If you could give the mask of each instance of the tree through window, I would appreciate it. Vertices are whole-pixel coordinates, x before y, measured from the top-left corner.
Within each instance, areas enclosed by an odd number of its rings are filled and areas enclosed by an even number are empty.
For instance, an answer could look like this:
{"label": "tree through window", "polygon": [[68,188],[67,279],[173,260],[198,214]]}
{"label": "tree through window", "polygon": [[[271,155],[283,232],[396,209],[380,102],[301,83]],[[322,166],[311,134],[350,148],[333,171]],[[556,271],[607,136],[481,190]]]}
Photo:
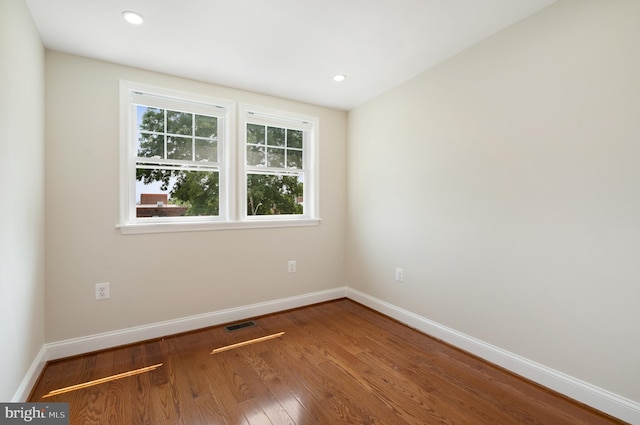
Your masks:
{"label": "tree through window", "polygon": [[304,130],[250,123],[251,114],[246,125],[247,208],[246,215],[304,214],[304,209]]}
{"label": "tree through window", "polygon": [[317,118],[243,105],[239,106],[238,132],[233,131],[236,105],[231,102],[123,81],[121,85],[122,164],[121,169],[121,230],[125,233],[190,230],[205,228],[305,225],[317,224],[317,170],[315,149],[317,136]]}
{"label": "tree through window", "polygon": [[[181,207],[184,216],[218,216],[220,206],[218,144],[218,117],[136,104],[137,135],[136,183],[136,198],[139,210],[145,208],[141,202],[141,194],[159,192],[167,195],[168,203],[164,208]],[[158,210],[162,217],[163,210]]]}

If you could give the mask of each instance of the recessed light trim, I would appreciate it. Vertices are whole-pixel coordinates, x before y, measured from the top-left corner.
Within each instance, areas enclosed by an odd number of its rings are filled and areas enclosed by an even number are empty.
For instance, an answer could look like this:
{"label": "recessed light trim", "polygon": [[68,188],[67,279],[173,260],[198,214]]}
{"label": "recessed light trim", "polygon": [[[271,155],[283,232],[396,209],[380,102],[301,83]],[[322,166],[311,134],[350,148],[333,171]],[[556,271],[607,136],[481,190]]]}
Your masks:
{"label": "recessed light trim", "polygon": [[125,11],[123,12],[122,13],[122,17],[129,23],[133,25],[140,25],[144,22],[144,18],[139,14],[135,12],[131,11]]}
{"label": "recessed light trim", "polygon": [[336,82],[341,82],[345,80],[346,79],[346,75],[342,74],[337,74],[333,76],[333,80]]}

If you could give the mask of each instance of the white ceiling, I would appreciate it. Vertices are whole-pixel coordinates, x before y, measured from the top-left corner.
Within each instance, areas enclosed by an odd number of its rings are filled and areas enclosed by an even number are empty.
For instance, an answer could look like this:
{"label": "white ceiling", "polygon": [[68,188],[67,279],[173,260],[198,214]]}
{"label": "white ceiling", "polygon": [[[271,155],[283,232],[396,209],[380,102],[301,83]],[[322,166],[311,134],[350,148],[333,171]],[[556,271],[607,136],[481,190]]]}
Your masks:
{"label": "white ceiling", "polygon": [[[551,4],[556,0],[26,0],[46,48],[212,83],[345,110],[351,109],[516,22]],[[133,10],[144,16],[146,22],[140,26],[129,25],[120,17],[124,10]],[[347,74],[347,79],[341,83],[334,82],[331,77],[337,73]]]}

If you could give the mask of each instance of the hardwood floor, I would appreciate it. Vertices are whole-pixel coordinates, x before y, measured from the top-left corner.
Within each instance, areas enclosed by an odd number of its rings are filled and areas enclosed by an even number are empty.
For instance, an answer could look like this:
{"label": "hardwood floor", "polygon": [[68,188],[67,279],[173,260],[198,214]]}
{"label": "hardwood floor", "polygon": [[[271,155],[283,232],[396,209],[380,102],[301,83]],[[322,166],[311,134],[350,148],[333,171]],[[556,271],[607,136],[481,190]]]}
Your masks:
{"label": "hardwood floor", "polygon": [[[219,424],[237,425],[276,424],[420,424],[617,424],[621,422],[536,385],[431,338],[349,300],[344,299],[257,318],[255,326],[228,332],[222,327],[215,327],[48,363],[29,401],[70,402],[70,424],[174,425]],[[265,336],[272,338],[212,354],[211,350]],[[46,397],[52,391],[83,383],[89,386]],[[107,377],[128,373],[112,380]],[[139,369],[158,366],[146,371]]]}

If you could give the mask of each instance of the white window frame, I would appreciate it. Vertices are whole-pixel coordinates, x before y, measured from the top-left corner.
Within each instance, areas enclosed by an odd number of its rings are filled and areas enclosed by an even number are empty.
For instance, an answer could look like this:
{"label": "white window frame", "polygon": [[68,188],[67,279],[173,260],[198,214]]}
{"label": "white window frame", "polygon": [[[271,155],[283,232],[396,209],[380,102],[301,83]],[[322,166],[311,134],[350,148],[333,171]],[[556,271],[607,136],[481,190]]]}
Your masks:
{"label": "white window frame", "polygon": [[[116,226],[122,234],[152,233],[276,227],[311,226],[319,224],[318,185],[319,176],[318,163],[318,136],[319,122],[317,118],[255,106],[243,105],[238,106],[232,101],[129,81],[120,80],[120,207],[119,222]],[[151,218],[136,218],[136,148],[137,128],[135,120],[135,108],[132,99],[141,94],[165,98],[167,103],[159,106],[165,109],[172,109],[175,104],[197,105],[193,111],[197,113],[201,108],[222,108],[225,112],[221,121],[219,111],[218,143],[220,208],[218,216]],[[247,114],[259,114],[261,118],[273,123],[303,123],[309,135],[305,139],[303,160],[305,164],[304,189],[304,209],[302,215],[288,215],[246,216],[246,119]]]}
{"label": "white window frame", "polygon": [[[238,210],[243,221],[256,223],[263,222],[273,222],[318,221],[318,163],[317,146],[319,122],[318,118],[303,115],[280,111],[253,105],[241,104],[239,108],[239,135],[241,151],[239,152],[238,201]],[[304,207],[302,215],[249,215],[246,210],[247,188],[247,174],[251,171],[260,170],[256,167],[247,166],[247,154],[246,125],[250,123],[259,124],[268,126],[283,127],[288,129],[299,130],[303,131],[303,183],[303,203]],[[280,169],[283,174],[287,174],[286,170]],[[276,168],[275,174],[279,174]]]}

